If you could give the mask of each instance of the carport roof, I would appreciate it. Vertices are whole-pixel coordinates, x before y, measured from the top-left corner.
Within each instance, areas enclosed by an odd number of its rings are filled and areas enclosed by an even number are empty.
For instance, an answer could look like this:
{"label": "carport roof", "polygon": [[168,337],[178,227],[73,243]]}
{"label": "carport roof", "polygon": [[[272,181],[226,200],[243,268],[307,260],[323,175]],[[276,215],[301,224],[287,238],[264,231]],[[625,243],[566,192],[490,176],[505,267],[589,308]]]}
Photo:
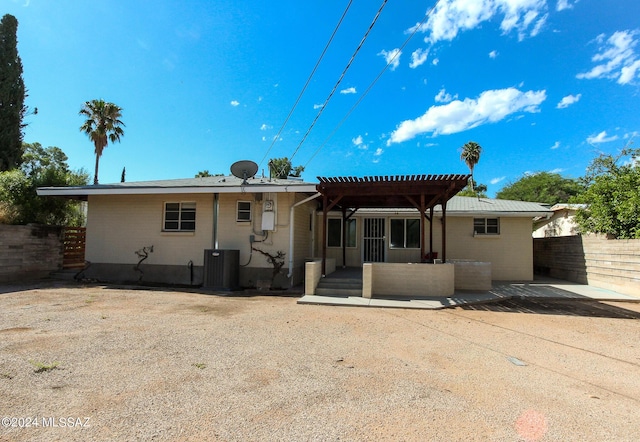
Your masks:
{"label": "carport roof", "polygon": [[342,208],[356,209],[365,208],[418,208],[422,207],[429,208],[439,204],[445,203],[466,186],[471,175],[455,174],[448,174],[444,175],[407,175],[363,177],[318,177],[319,183],[316,187],[317,191],[327,198],[330,205]]}

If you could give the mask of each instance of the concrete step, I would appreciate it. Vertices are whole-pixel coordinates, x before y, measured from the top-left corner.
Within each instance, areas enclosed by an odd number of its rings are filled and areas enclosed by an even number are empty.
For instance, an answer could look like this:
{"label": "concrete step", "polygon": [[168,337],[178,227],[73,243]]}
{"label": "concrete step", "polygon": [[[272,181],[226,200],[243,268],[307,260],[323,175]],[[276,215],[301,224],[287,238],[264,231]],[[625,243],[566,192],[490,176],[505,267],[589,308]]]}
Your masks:
{"label": "concrete step", "polygon": [[362,289],[351,289],[329,288],[322,288],[318,287],[315,294],[318,296],[351,297],[362,297]]}
{"label": "concrete step", "polygon": [[348,289],[362,289],[362,282],[348,282],[333,280],[321,280],[317,287],[322,288],[327,288]]}

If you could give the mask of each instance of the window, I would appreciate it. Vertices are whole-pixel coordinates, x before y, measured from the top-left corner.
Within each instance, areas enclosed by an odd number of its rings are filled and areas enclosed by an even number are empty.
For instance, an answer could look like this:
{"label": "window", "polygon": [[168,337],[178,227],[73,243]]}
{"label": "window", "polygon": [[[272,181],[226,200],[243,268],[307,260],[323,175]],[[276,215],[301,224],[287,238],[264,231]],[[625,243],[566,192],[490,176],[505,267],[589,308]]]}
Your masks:
{"label": "window", "polygon": [[474,218],[474,234],[481,235],[499,235],[499,218]]}
{"label": "window", "polygon": [[390,219],[390,248],[420,248],[420,219]]}
{"label": "window", "polygon": [[[342,219],[336,218],[329,218],[327,226],[327,247],[342,247]],[[356,247],[356,236],[357,232],[356,227],[357,226],[356,219],[348,219],[346,222],[346,247],[352,248]]]}
{"label": "window", "polygon": [[196,202],[165,202],[164,219],[164,231],[195,231],[196,215]]}
{"label": "window", "polygon": [[239,222],[250,222],[252,218],[251,202],[245,201],[237,201],[237,216],[236,220]]}

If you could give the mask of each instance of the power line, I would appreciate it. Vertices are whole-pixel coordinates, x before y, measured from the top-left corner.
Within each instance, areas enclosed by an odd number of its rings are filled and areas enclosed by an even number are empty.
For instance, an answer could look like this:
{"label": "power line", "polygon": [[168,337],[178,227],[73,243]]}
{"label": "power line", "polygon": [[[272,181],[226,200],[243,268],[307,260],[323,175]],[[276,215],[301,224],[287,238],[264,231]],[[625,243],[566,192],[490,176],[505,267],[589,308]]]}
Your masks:
{"label": "power line", "polygon": [[383,1],[376,14],[373,20],[353,54],[352,54],[351,58],[345,67],[341,75],[323,104],[315,118],[295,150],[291,157],[291,161],[295,156],[313,128],[340,84],[354,60],[357,54],[361,49],[378,19],[388,0],[383,0]]}
{"label": "power line", "polygon": [[313,154],[304,166],[305,169],[313,159],[335,134],[357,107],[381,77],[392,64],[397,57],[408,43],[422,27],[428,19],[441,0],[437,0],[435,4],[427,12],[421,22],[414,27],[413,31],[380,72],[370,84],[365,91],[347,113]]}
{"label": "power line", "polygon": [[306,90],[320,63],[328,49],[342,23],[353,1],[354,0],[349,0],[349,2],[329,39],[324,48],[314,67],[301,91],[298,96],[294,104],[277,134],[273,139],[271,144],[264,156],[260,162],[262,164],[280,136],[290,118]]}

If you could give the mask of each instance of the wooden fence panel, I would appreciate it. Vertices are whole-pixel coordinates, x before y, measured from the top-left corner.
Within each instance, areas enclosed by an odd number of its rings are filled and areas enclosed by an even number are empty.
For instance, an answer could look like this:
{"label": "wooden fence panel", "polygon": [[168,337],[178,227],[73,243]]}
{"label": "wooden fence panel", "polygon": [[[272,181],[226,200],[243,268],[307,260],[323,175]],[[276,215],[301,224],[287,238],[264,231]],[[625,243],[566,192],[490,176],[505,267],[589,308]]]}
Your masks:
{"label": "wooden fence panel", "polygon": [[63,234],[64,247],[63,258],[63,268],[67,269],[72,268],[81,268],[85,266],[86,227],[65,227]]}

